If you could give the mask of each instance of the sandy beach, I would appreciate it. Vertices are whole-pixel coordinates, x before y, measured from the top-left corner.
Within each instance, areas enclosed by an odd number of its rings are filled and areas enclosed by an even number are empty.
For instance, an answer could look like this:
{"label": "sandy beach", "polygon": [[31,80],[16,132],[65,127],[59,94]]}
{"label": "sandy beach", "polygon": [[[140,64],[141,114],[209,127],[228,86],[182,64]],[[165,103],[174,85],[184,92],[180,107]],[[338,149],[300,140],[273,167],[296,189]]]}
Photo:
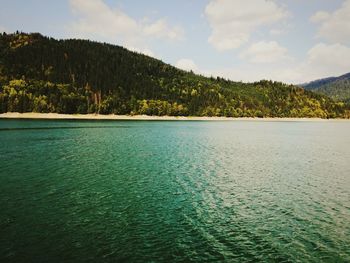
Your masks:
{"label": "sandy beach", "polygon": [[[130,115],[116,115],[82,114],[69,114],[47,113],[37,113],[31,112],[25,113],[9,112],[0,114],[0,119],[50,119],[57,120],[61,119],[72,120],[155,120],[174,121],[178,120],[183,121],[244,121],[242,120],[249,121],[310,121],[330,121],[334,119],[329,120],[325,119],[315,118],[242,118],[220,117],[209,117],[187,116],[159,116],[137,115],[132,116]],[[347,119],[336,119],[337,120],[350,121]]]}

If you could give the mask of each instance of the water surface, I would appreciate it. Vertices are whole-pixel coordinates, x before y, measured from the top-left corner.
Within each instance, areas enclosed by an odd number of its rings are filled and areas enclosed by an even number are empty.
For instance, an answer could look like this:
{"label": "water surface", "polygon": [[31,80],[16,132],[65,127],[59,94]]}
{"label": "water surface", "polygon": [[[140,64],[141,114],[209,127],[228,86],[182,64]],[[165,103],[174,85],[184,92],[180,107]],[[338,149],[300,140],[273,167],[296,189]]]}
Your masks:
{"label": "water surface", "polygon": [[210,122],[198,121],[87,121],[0,120],[0,262],[221,262],[350,262],[350,122],[335,121],[315,122],[269,122],[247,121]]}

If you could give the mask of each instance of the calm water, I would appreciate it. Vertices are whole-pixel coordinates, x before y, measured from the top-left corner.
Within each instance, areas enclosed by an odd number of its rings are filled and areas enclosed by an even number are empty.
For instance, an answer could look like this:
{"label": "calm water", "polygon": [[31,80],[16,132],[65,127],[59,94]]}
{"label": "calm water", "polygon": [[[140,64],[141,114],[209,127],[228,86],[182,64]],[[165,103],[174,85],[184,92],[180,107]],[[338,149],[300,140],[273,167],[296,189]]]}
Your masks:
{"label": "calm water", "polygon": [[331,121],[327,122],[261,122],[239,121],[228,122],[84,121],[48,121],[0,120],[0,262],[235,262],[350,262],[350,122]]}

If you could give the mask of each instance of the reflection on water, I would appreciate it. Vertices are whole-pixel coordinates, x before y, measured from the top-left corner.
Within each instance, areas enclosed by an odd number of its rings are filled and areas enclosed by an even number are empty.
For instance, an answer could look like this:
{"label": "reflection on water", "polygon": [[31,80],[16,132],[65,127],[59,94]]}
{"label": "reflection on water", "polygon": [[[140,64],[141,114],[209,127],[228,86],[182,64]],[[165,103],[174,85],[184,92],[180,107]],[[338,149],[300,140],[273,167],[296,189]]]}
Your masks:
{"label": "reflection on water", "polygon": [[2,262],[79,262],[154,261],[158,262],[181,261],[209,262],[216,261],[256,262],[261,261],[284,262],[350,262],[350,122],[251,122],[245,121],[223,122],[198,122],[70,121],[26,121],[0,120],[0,199],[0,257]]}

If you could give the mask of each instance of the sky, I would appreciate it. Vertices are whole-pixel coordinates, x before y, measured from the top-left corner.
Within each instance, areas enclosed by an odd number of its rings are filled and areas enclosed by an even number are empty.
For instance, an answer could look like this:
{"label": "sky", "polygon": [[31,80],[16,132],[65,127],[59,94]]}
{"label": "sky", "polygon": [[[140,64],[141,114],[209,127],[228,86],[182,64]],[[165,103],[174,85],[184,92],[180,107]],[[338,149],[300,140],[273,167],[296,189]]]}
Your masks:
{"label": "sky", "polygon": [[131,50],[146,54],[183,69],[209,76],[220,76],[236,81],[252,82],[262,79],[269,79],[289,83],[298,84],[325,77],[341,75],[350,71],[350,0],[172,0],[25,0],[0,0],[0,30],[9,33],[19,30],[25,32],[39,32],[44,35],[59,38],[81,38],[121,45]]}

